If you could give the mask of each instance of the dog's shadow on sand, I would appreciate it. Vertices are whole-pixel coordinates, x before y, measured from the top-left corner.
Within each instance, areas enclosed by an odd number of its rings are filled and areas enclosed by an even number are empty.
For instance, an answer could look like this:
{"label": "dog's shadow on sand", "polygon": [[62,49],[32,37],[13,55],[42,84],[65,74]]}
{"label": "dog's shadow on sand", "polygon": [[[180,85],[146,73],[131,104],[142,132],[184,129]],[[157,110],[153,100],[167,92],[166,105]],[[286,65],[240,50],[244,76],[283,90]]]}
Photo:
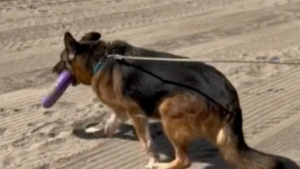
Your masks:
{"label": "dog's shadow on sand", "polygon": [[[202,163],[203,169],[234,169],[227,165],[220,155],[218,149],[212,144],[204,140],[199,140],[195,142],[190,146],[189,156],[193,164],[194,163]],[[155,143],[160,154],[166,157],[163,161],[171,161],[174,157],[174,152],[173,148],[168,140],[162,131],[161,123],[150,123],[150,130]],[[120,127],[118,132],[113,136],[115,138],[128,140],[133,141],[138,141],[135,131],[132,125],[125,124]],[[75,128],[72,133],[77,137],[83,139],[104,139],[103,135],[103,131],[92,133],[86,133],[84,128]],[[285,163],[285,169],[300,169],[300,168],[295,162],[290,159],[281,156],[277,156],[281,161]]]}

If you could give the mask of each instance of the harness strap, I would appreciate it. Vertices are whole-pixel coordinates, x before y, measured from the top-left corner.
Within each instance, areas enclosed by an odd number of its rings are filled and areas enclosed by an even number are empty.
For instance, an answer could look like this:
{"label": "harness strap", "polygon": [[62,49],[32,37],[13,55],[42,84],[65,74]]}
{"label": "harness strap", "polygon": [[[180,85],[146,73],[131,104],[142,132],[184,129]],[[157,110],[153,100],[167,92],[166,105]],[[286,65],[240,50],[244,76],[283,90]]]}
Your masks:
{"label": "harness strap", "polygon": [[102,62],[99,61],[96,65],[93,70],[93,73],[96,74],[100,69],[102,65]]}

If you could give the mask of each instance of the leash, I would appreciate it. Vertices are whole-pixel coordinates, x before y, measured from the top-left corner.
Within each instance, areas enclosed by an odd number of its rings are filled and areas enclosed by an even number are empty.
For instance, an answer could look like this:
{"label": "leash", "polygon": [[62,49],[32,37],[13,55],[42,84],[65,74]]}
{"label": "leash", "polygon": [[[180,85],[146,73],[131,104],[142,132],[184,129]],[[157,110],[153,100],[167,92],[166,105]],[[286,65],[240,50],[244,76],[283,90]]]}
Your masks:
{"label": "leash", "polygon": [[[130,56],[125,56],[117,54],[112,54],[114,55],[107,55],[107,57],[110,57],[119,61],[124,64],[124,65],[133,67],[156,78],[165,83],[169,83],[170,84],[175,85],[192,90],[205,97],[206,99],[215,104],[226,112],[230,113],[232,116],[234,113],[230,111],[222,105],[215,100],[213,99],[203,92],[197,89],[187,85],[171,81],[163,78],[155,74],[136,65],[125,61],[126,59],[131,60],[139,60],[158,61],[162,61],[183,62],[198,62],[219,63],[248,63],[252,64],[256,63],[274,64],[287,65],[300,65],[300,62],[280,62],[278,58],[273,59],[268,61],[253,61],[233,60],[216,60],[200,59],[180,58],[162,58],[150,57]],[[93,70],[96,72],[101,68],[102,64],[102,62],[98,62]]]}
{"label": "leash", "polygon": [[[157,61],[161,61],[180,62],[197,62],[216,63],[230,63],[249,64],[268,64],[287,65],[300,65],[300,62],[282,62],[278,59],[280,58],[271,58],[271,59],[266,61],[248,60],[219,60],[209,59],[205,59],[181,58],[164,58],[158,57],[160,58],[154,57],[150,57],[130,56],[125,56],[117,54],[112,54],[114,55],[107,55],[107,57],[109,57],[113,58],[117,60],[129,59],[130,60],[140,60]],[[102,62],[98,62],[93,70],[94,74],[95,73],[101,68],[102,64]]]}
{"label": "leash", "polygon": [[111,57],[117,60],[129,59],[130,60],[139,60],[158,61],[162,61],[181,62],[197,62],[216,63],[237,63],[244,64],[242,63],[253,64],[269,64],[288,65],[300,65],[300,62],[280,62],[279,58],[274,58],[270,60],[266,61],[260,61],[248,60],[250,61],[242,60],[217,60],[209,59],[205,59],[181,58],[163,58],[149,57],[131,56],[125,56],[117,54],[112,54],[114,55],[107,55],[107,57]]}

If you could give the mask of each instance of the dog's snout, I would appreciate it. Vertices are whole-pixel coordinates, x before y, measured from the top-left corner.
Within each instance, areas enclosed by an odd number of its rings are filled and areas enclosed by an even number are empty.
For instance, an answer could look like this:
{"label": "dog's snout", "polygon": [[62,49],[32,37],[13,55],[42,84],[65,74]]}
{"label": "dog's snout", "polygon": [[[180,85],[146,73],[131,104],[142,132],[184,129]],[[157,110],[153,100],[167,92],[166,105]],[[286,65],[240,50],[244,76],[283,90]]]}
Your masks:
{"label": "dog's snout", "polygon": [[52,69],[52,73],[56,73],[58,76],[63,70],[67,69],[67,68],[64,62],[63,61],[59,61]]}

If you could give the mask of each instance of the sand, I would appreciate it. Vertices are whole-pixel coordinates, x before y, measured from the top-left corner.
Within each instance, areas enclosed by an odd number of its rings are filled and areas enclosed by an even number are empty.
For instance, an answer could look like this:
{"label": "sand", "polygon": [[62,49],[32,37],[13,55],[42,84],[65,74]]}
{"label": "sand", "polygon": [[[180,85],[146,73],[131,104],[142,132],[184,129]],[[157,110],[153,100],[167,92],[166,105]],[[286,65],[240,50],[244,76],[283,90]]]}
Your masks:
{"label": "sand", "polygon": [[[111,111],[97,100],[89,86],[70,87],[57,104],[50,109],[45,109],[40,106],[40,100],[45,95],[56,78],[51,72],[51,67],[59,60],[59,54],[63,48],[63,35],[65,31],[70,31],[78,38],[88,31],[100,31],[106,40],[123,39],[134,45],[183,55],[199,59],[247,60],[260,61],[277,60],[294,62],[300,60],[300,3],[296,0],[165,0],[62,0],[51,1],[43,0],[38,1],[32,0],[0,0],[0,169],[50,169],[54,168],[65,169],[141,169],[146,164],[147,159],[129,123],[122,128],[122,133],[110,139],[86,135],[80,130],[89,124],[103,123]],[[282,156],[300,164],[300,129],[298,123],[300,119],[300,68],[296,65],[252,64],[245,63],[209,63],[215,66],[226,75],[238,90],[244,113],[244,130],[249,144],[257,149]],[[214,147],[208,143],[201,140],[192,146],[190,154],[193,160],[192,169],[219,169],[228,168]],[[159,124],[154,123],[150,126],[156,131],[155,140],[159,146],[162,157],[173,158],[172,151],[164,136],[159,131]]]}

